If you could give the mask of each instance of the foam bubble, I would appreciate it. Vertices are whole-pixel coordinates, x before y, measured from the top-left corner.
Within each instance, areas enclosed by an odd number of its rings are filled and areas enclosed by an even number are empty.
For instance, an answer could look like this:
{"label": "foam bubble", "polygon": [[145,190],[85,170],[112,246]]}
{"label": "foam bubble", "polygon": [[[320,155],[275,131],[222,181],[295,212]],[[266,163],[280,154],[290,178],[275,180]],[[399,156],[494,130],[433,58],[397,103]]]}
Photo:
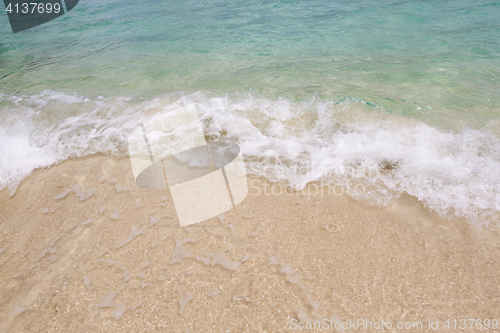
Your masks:
{"label": "foam bubble", "polygon": [[189,291],[186,296],[187,297],[181,298],[179,298],[179,303],[180,307],[179,310],[179,314],[183,315],[185,308],[188,302],[192,300],[193,298],[193,296]]}
{"label": "foam bubble", "polygon": [[127,307],[125,304],[121,304],[117,306],[116,307],[110,314],[110,316],[116,320],[120,320],[127,309]]}
{"label": "foam bubble", "polygon": [[365,103],[346,100],[338,103],[314,97],[307,101],[295,102],[285,99],[272,100],[248,94],[238,94],[222,97],[203,92],[186,95],[165,95],[148,101],[123,98],[100,98],[92,100],[76,95],[65,95],[57,92],[46,91],[34,96],[0,96],[4,112],[0,117],[0,189],[7,187],[14,193],[19,183],[35,169],[46,167],[69,158],[101,153],[123,156],[128,155],[127,138],[133,129],[162,112],[167,112],[195,103],[208,141],[231,141],[240,145],[249,172],[300,190],[312,182],[342,186],[351,196],[365,199],[376,205],[387,205],[405,192],[417,198],[431,209],[443,215],[463,216],[477,222],[497,214],[500,209],[500,139],[490,127],[445,132],[420,122],[391,115],[369,107]]}

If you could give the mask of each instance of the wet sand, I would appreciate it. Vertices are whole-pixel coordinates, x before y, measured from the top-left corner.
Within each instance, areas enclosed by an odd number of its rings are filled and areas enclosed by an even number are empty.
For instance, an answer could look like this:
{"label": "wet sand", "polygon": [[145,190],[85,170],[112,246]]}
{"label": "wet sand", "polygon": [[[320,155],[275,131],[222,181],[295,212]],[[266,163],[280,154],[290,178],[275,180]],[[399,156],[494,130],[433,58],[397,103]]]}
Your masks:
{"label": "wet sand", "polygon": [[[441,218],[427,209],[413,197],[404,196],[388,207],[380,208],[342,196],[294,192],[271,195],[269,182],[249,177],[249,195],[242,203],[222,216],[185,228],[180,227],[170,195],[168,191],[140,189],[135,184],[128,158],[95,156],[67,161],[50,168],[36,171],[22,183],[12,198],[7,190],[0,191],[0,332],[293,332],[293,323],[331,320],[332,325],[361,319],[373,322],[423,322],[422,329],[397,331],[447,331],[443,326],[446,319],[500,319],[500,233],[493,226],[480,231],[465,220]],[[438,320],[439,330],[428,330],[428,323]],[[362,327],[355,331],[371,331]],[[452,331],[478,331],[457,329]]]}

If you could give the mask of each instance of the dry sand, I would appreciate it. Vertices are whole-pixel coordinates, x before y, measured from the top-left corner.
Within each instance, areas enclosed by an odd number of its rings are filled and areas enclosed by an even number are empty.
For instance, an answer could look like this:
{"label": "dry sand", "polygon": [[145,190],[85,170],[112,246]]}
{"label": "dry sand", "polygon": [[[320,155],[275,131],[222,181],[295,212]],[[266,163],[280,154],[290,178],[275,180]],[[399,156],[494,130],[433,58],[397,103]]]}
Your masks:
{"label": "dry sand", "polygon": [[[277,195],[266,195],[263,190],[271,185],[262,179],[250,178],[250,193],[244,202],[223,216],[185,228],[180,227],[168,191],[143,190],[135,185],[128,158],[96,156],[66,161],[48,169],[38,170],[22,183],[12,199],[6,189],[0,193],[0,332],[278,332],[293,331],[290,320],[343,322],[360,319],[376,322],[423,322],[422,329],[405,331],[447,331],[443,326],[447,319],[500,319],[500,234],[493,226],[479,231],[464,220],[444,220],[428,210],[414,198],[407,196],[384,208],[373,207],[345,196],[325,195],[306,196],[299,192]],[[438,320],[439,330],[428,330],[428,322]],[[344,331],[368,331],[363,327]]]}

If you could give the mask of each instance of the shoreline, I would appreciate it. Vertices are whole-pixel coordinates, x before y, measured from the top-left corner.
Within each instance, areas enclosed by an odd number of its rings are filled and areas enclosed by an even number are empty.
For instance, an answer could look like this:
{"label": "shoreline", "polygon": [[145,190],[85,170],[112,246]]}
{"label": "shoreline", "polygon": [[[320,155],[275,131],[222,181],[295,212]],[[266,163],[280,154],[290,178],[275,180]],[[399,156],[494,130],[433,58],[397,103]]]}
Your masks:
{"label": "shoreline", "polygon": [[[128,159],[109,156],[93,156],[68,160],[46,169],[37,170],[20,184],[14,196],[10,199],[7,189],[0,191],[2,230],[0,241],[0,332],[49,331],[137,331],[168,330],[177,332],[222,331],[290,332],[292,320],[307,322],[330,320],[334,323],[360,319],[376,322],[432,322],[468,318],[493,320],[500,312],[500,233],[494,224],[479,230],[463,219],[444,219],[427,209],[415,198],[404,195],[387,207],[377,208],[343,195],[301,195],[299,191],[292,195],[253,195],[249,185],[249,195],[242,203],[221,216],[184,228],[180,228],[168,190],[151,191],[136,187]],[[274,185],[264,180],[248,176],[249,181],[261,188]]]}

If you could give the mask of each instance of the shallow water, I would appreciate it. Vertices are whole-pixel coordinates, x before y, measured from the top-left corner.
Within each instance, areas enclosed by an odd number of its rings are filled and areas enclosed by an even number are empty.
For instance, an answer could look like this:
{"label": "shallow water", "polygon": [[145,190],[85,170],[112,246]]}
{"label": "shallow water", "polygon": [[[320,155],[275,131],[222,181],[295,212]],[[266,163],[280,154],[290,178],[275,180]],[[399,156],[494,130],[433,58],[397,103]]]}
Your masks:
{"label": "shallow water", "polygon": [[[5,12],[0,13],[0,332],[70,332],[77,331],[273,332],[292,331],[294,322],[327,322],[335,324],[355,321],[417,323],[420,331],[439,320],[439,332],[447,320],[478,319],[498,330],[500,253],[498,225],[500,206],[500,59],[500,4],[492,1],[325,1],[172,1],[86,0],[63,17],[29,30],[12,35]],[[128,136],[135,127],[161,114],[194,103],[208,142],[233,141],[241,147],[248,173],[248,197],[230,211],[189,227],[180,227],[170,189],[153,191],[136,186],[128,154]]]}
{"label": "shallow water", "polygon": [[[405,332],[426,330],[429,322],[439,321],[439,331],[443,331],[446,320],[477,319],[488,320],[492,333],[498,329],[500,252],[498,228],[485,228],[480,232],[463,219],[443,220],[409,195],[404,195],[385,208],[375,208],[347,196],[309,191],[280,193],[276,184],[261,178],[248,177],[250,195],[239,205],[222,215],[188,227],[180,227],[174,204],[168,189],[154,191],[136,187],[127,157],[96,156],[68,160],[44,170],[37,170],[21,184],[15,195],[9,199],[8,191],[0,191],[1,234],[0,239],[0,288],[3,296],[0,305],[0,332],[114,332],[118,331],[221,332],[292,332],[294,323],[319,321],[346,322],[362,319],[372,322],[408,322],[423,326]],[[370,331],[363,326],[356,330],[347,327],[345,331]]]}
{"label": "shallow water", "polygon": [[[210,140],[230,140],[240,144],[248,162],[260,164],[249,169],[261,174],[267,166],[279,171],[265,173],[270,180],[288,182],[299,188],[309,181],[321,181],[346,184],[352,177],[353,164],[380,173],[373,177],[358,177],[367,189],[363,196],[372,203],[386,205],[403,192],[413,195],[441,214],[456,214],[477,220],[496,213],[500,199],[499,113],[500,107],[499,16],[500,4],[490,1],[407,1],[355,1],[348,4],[338,1],[221,1],[201,2],[143,1],[84,1],[63,17],[27,31],[11,34],[5,12],[0,17],[0,109],[0,187],[12,190],[36,168],[48,166],[71,157],[99,153],[127,155],[126,139],[132,128],[156,113],[195,102]],[[302,177],[281,170],[306,166]]]}

